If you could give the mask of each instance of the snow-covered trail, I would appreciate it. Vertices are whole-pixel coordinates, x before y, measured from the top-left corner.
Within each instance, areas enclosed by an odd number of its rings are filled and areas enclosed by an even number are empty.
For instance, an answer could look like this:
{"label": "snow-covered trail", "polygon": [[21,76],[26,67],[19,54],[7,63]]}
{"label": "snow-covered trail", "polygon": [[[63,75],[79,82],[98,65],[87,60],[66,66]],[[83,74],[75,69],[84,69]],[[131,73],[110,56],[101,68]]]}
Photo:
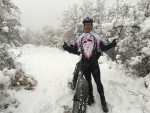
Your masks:
{"label": "snow-covered trail", "polygon": [[[63,51],[55,48],[43,47],[36,47],[27,45],[17,49],[12,50],[16,55],[21,53],[21,57],[17,58],[17,61],[22,63],[22,67],[28,75],[32,76],[38,81],[38,85],[34,91],[27,91],[21,90],[23,91],[14,92],[15,97],[21,102],[20,107],[13,112],[17,113],[63,113],[64,109],[63,110],[63,105],[68,105],[66,106],[72,107],[73,103],[72,99],[73,99],[74,92],[68,88],[67,82],[72,79],[74,69],[76,64],[79,60],[78,56]],[[139,85],[135,86],[136,85],[135,80],[126,76],[122,71],[115,68],[115,64],[107,61],[105,57],[101,57],[98,62],[102,62],[100,65],[102,82],[105,90],[106,101],[110,104],[110,113],[148,113],[148,109],[147,109],[150,104],[146,104],[144,100],[142,95],[135,93],[140,89]],[[93,80],[94,94],[96,103],[88,107],[87,113],[103,113],[101,107],[100,100],[95,83]],[[138,84],[144,82],[140,78]]]}

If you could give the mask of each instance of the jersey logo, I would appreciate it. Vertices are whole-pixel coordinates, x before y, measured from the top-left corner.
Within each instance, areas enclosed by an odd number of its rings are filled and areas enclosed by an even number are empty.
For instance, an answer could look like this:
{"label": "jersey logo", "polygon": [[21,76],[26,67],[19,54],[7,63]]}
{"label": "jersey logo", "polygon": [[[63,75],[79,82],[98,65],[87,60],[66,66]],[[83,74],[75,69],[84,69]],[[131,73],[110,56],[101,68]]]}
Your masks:
{"label": "jersey logo", "polygon": [[91,57],[93,51],[95,40],[95,39],[91,37],[86,37],[88,38],[84,38],[82,41],[83,48],[84,52],[84,54],[87,58]]}

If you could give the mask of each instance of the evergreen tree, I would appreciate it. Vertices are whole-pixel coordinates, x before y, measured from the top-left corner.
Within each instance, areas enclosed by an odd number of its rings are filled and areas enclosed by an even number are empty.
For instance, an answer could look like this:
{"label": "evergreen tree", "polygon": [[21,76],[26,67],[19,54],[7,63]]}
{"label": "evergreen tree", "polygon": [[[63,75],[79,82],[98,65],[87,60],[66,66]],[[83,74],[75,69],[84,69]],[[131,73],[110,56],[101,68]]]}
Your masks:
{"label": "evergreen tree", "polygon": [[16,46],[22,45],[20,44],[23,43],[23,40],[21,36],[20,37],[19,29],[20,25],[21,27],[20,20],[19,16],[18,16],[20,12],[18,7],[14,5],[11,1],[12,0],[0,0],[0,43],[3,44],[1,43],[5,43]]}

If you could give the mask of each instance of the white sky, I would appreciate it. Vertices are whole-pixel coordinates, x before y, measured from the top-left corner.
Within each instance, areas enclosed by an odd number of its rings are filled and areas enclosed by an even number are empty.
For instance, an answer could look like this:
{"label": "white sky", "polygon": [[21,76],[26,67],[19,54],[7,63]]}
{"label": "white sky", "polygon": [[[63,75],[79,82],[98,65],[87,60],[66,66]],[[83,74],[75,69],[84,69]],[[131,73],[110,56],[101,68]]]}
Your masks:
{"label": "white sky", "polygon": [[60,24],[60,20],[57,19],[60,18],[64,10],[65,11],[70,7],[68,6],[72,6],[73,3],[82,3],[83,0],[12,0],[15,4],[15,5],[19,7],[22,13],[21,18],[21,22],[24,27],[30,28],[30,29],[35,31],[46,25],[48,25],[54,27],[54,28],[58,28],[59,24]]}
{"label": "white sky", "polygon": [[[19,7],[22,13],[21,18],[21,22],[24,28],[29,28],[34,31],[36,31],[46,25],[52,26],[54,28],[58,28],[60,24],[60,20],[57,18],[61,18],[63,12],[69,9],[69,6],[72,6],[73,3],[82,4],[82,2],[85,0],[12,0],[15,4],[15,5]],[[106,4],[108,6],[112,5],[117,0],[105,0],[107,1]],[[140,1],[138,0],[123,0],[126,1]],[[93,0],[91,1],[96,1],[94,0]]]}

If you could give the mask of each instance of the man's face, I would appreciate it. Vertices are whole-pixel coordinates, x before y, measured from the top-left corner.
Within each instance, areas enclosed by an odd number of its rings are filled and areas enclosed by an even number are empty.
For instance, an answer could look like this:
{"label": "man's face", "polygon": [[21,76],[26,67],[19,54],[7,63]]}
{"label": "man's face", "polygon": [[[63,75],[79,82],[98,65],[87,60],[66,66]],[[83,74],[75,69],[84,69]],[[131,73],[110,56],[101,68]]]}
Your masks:
{"label": "man's face", "polygon": [[87,33],[89,33],[92,29],[92,24],[84,24],[84,28]]}

